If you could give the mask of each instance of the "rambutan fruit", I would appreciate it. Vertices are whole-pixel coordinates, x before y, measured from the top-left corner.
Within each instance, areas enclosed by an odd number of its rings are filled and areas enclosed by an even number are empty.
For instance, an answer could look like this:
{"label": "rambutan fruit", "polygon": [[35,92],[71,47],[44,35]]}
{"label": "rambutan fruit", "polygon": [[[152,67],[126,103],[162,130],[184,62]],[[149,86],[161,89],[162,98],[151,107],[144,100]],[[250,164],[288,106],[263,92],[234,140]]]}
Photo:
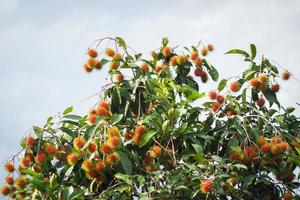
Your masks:
{"label": "rambutan fruit", "polygon": [[14,180],[13,176],[10,176],[10,175],[6,177],[5,180],[8,185],[13,185],[14,181]]}
{"label": "rambutan fruit", "polygon": [[162,50],[162,52],[164,56],[168,56],[172,53],[172,49],[169,47],[164,47]]}
{"label": "rambutan fruit", "polygon": [[26,137],[26,142],[27,146],[33,146],[35,144],[35,140],[34,136],[30,135]]}
{"label": "rambutan fruit", "polygon": [[125,139],[127,139],[127,140],[132,138],[133,136],[133,132],[131,131],[126,131],[124,134]]}
{"label": "rambutan fruit", "polygon": [[234,161],[239,160],[239,154],[236,152],[232,152],[230,156],[230,160]]}
{"label": "rambutan fruit", "polygon": [[200,191],[203,193],[207,193],[211,192],[211,191],[213,188],[213,182],[210,180],[207,180],[203,181],[200,185]]}
{"label": "rambutan fruit", "polygon": [[10,195],[9,194],[11,190],[11,187],[7,185],[5,185],[1,187],[1,194],[4,196]]}
{"label": "rambutan fruit", "polygon": [[118,137],[119,135],[119,129],[118,128],[114,126],[114,127],[109,128],[108,131],[108,136],[111,137]]}
{"label": "rambutan fruit", "polygon": [[124,77],[122,73],[118,73],[116,76],[116,81],[119,82],[123,81],[124,79]]}
{"label": "rambutan fruit", "polygon": [[82,137],[78,136],[80,137],[75,138],[73,141],[73,147],[77,150],[79,150],[83,148],[86,142],[86,140]]}
{"label": "rambutan fruit", "polygon": [[170,65],[174,66],[177,65],[177,56],[172,56],[174,57],[171,57],[170,61]]}
{"label": "rambutan fruit", "polygon": [[33,167],[35,172],[40,173],[42,172],[42,168],[38,165],[34,165]]}
{"label": "rambutan fruit", "polygon": [[208,51],[210,51],[210,52],[214,50],[214,46],[212,44],[208,44],[207,47]]}
{"label": "rambutan fruit", "polygon": [[200,67],[202,64],[202,59],[199,57],[195,59],[194,62],[196,66]]}
{"label": "rambutan fruit", "polygon": [[95,59],[91,58],[89,58],[86,63],[90,69],[93,69],[95,66],[95,62],[96,64]]}
{"label": "rambutan fruit", "polygon": [[208,49],[206,48],[202,48],[201,52],[202,56],[206,56],[208,53]]}
{"label": "rambutan fruit", "polygon": [[20,176],[22,177],[17,178],[15,182],[15,185],[16,189],[21,190],[25,188],[28,182],[28,178],[24,176]]}
{"label": "rambutan fruit", "polygon": [[110,57],[113,57],[115,55],[115,51],[113,49],[109,48],[108,47],[105,51],[105,54]]}
{"label": "rambutan fruit", "polygon": [[141,66],[142,71],[147,72],[145,71],[149,71],[149,67],[147,63],[143,63]]}
{"label": "rambutan fruit", "polygon": [[73,152],[73,153],[68,154],[67,159],[67,161],[69,165],[73,165],[76,164],[79,159],[79,155],[78,154]]}
{"label": "rambutan fruit", "polygon": [[15,169],[14,164],[10,161],[11,162],[7,162],[4,166],[5,170],[10,173],[12,173]]}
{"label": "rambutan fruit", "polygon": [[120,53],[116,52],[114,56],[114,59],[117,61],[121,60],[122,57]]}
{"label": "rambutan fruit", "polygon": [[265,137],[264,136],[260,136],[257,141],[257,144],[260,146],[264,145],[266,142]]}
{"label": "rambutan fruit", "polygon": [[96,50],[94,49],[89,49],[88,52],[87,52],[90,57],[95,58],[96,58],[98,54]]}
{"label": "rambutan fruit", "polygon": [[256,104],[260,107],[264,106],[265,103],[265,99],[262,97],[260,97],[256,102]]}
{"label": "rambutan fruit", "polygon": [[208,93],[208,97],[212,100],[216,99],[218,95],[217,96],[217,92],[213,91],[211,91]]}
{"label": "rambutan fruit", "polygon": [[112,61],[110,64],[110,69],[115,70],[117,70],[119,68],[120,64],[120,63],[116,61]]}
{"label": "rambutan fruit", "polygon": [[103,144],[100,148],[102,153],[104,154],[108,154],[112,152],[112,150],[113,150],[111,146],[107,144]]}
{"label": "rambutan fruit", "polygon": [[107,140],[107,144],[113,148],[113,149],[117,147],[121,144],[121,141],[119,137],[115,136],[114,137],[110,137],[108,141]]}
{"label": "rambutan fruit", "polygon": [[236,114],[234,110],[228,110],[226,113],[227,117],[229,118],[235,115]]}
{"label": "rambutan fruit", "polygon": [[135,132],[142,134],[145,132],[146,128],[144,125],[138,125],[137,127],[136,125]]}
{"label": "rambutan fruit", "polygon": [[102,68],[102,64],[99,60],[95,60],[95,69],[99,69],[98,70]]}
{"label": "rambutan fruit", "polygon": [[148,163],[152,162],[152,158],[149,153],[147,153],[144,158],[144,162],[147,163]]}
{"label": "rambutan fruit", "polygon": [[83,69],[86,70],[84,71],[88,73],[92,71],[92,67],[91,69],[87,63],[86,62],[83,66]]}
{"label": "rambutan fruit", "polygon": [[85,171],[89,171],[94,169],[95,167],[93,162],[88,159],[85,159],[82,164],[82,169]]}
{"label": "rambutan fruit", "polygon": [[221,95],[218,95],[217,97],[217,101],[219,104],[223,104],[225,100],[225,97]]}
{"label": "rambutan fruit", "polygon": [[105,101],[101,101],[98,105],[98,107],[102,107],[108,110],[109,108],[109,103]]}
{"label": "rambutan fruit", "polygon": [[240,86],[240,84],[236,81],[235,81],[231,83],[230,86],[230,90],[233,92],[237,92],[239,90]]}
{"label": "rambutan fruit", "polygon": [[272,86],[272,90],[275,92],[278,92],[280,88],[280,85],[277,83]]}
{"label": "rambutan fruit", "polygon": [[90,153],[92,153],[96,151],[97,149],[97,144],[95,142],[91,142],[88,146],[88,148],[87,148]]}
{"label": "rambutan fruit", "polygon": [[275,144],[271,146],[271,151],[273,154],[277,154],[281,152],[281,145],[279,144]]}
{"label": "rambutan fruit", "polygon": [[35,158],[36,163],[41,164],[45,162],[46,158],[46,154],[42,152],[41,152],[37,153],[37,154]]}
{"label": "rambutan fruit", "polygon": [[155,66],[155,70],[157,73],[161,71],[162,69],[162,67],[160,66]]}
{"label": "rambutan fruit", "polygon": [[21,157],[20,165],[23,167],[29,167],[29,166],[31,162],[31,160],[27,157],[23,157],[22,159]]}
{"label": "rambutan fruit", "polygon": [[105,107],[98,106],[96,110],[97,115],[100,116],[110,116],[110,114],[108,110],[109,109],[103,108]]}
{"label": "rambutan fruit", "polygon": [[195,76],[200,77],[201,77],[201,76],[203,72],[202,68],[200,67],[196,67],[195,71],[194,72]]}
{"label": "rambutan fruit", "polygon": [[97,177],[97,173],[96,169],[90,169],[92,170],[85,171],[87,178],[91,180]]}
{"label": "rambutan fruit", "polygon": [[211,108],[213,112],[217,112],[220,107],[220,104],[218,103],[214,103]]}
{"label": "rambutan fruit", "polygon": [[150,156],[154,158],[156,158],[160,155],[161,151],[161,147],[157,146],[159,145],[155,145],[151,148],[153,149],[150,151]]}
{"label": "rambutan fruit", "polygon": [[288,80],[290,77],[290,72],[286,71],[285,70],[282,74],[282,79],[284,80]]}
{"label": "rambutan fruit", "polygon": [[97,115],[95,110],[92,111],[94,112],[90,112],[88,116],[88,119],[91,124],[95,124],[96,123]]}
{"label": "rambutan fruit", "polygon": [[44,149],[44,152],[47,154],[53,155],[54,154],[57,152],[57,149],[55,145],[49,143],[47,144],[46,145]]}
{"label": "rambutan fruit", "polygon": [[268,75],[263,73],[258,75],[258,79],[263,83],[265,83],[268,79]]}
{"label": "rambutan fruit", "polygon": [[254,78],[249,81],[250,85],[253,89],[257,89],[260,83],[258,80],[259,79]]}
{"label": "rambutan fruit", "polygon": [[141,133],[137,132],[135,132],[132,138],[133,139],[133,143],[136,144],[138,144],[142,135]]}
{"label": "rambutan fruit", "polygon": [[96,164],[95,166],[98,172],[101,172],[103,169],[104,168],[103,163],[100,159]]}
{"label": "rambutan fruit", "polygon": [[191,60],[196,60],[198,58],[199,54],[197,52],[193,51],[190,55]]}

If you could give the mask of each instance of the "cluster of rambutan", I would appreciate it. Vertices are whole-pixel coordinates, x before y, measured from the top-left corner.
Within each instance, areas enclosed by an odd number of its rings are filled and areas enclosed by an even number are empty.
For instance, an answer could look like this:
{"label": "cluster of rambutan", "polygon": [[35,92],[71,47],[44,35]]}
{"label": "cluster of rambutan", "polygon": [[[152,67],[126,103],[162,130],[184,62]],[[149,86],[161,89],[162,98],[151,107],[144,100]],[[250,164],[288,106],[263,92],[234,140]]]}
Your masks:
{"label": "cluster of rambutan", "polygon": [[237,148],[234,152],[231,153],[230,159],[233,161],[242,162],[240,163],[246,164],[250,164],[256,162],[258,159],[258,150],[259,150],[257,146],[247,146],[241,145],[241,146]]}
{"label": "cluster of rambutan", "polygon": [[[110,64],[110,70],[114,70],[119,73],[116,73],[116,81],[119,82],[123,80],[124,78],[123,74],[119,71],[120,64],[122,60],[122,55],[119,53],[110,48],[107,48],[105,51],[106,57],[107,55],[110,59],[111,57]],[[101,61],[97,60],[98,52],[94,49],[90,48],[92,49],[88,49],[87,54],[89,58],[83,66],[84,66],[84,70],[89,73],[90,72],[94,69],[100,69],[102,68],[102,64]]]}
{"label": "cluster of rambutan", "polygon": [[[190,55],[178,55],[174,54],[172,49],[170,47],[166,46],[161,49],[161,53],[163,56],[165,60],[164,60],[162,65],[159,65],[155,66],[154,71],[158,73],[165,69],[166,69],[170,66],[174,66],[179,65],[181,66],[188,62],[189,58],[193,64],[194,62],[195,67],[196,67],[194,71],[195,76],[200,77],[203,83],[207,82],[208,78],[208,74],[207,73],[202,67],[202,58],[201,58],[197,49],[193,49],[193,50]],[[200,52],[200,54],[204,57],[210,52],[214,50],[214,46],[210,44],[206,46],[208,47],[203,47]],[[141,65],[142,72],[143,71],[148,71],[149,67],[147,63],[145,63]],[[159,55],[158,54],[154,52],[152,52],[152,57],[155,58]]]}
{"label": "cluster of rambutan", "polygon": [[97,119],[97,116],[111,117],[111,115],[109,103],[105,102],[106,101],[101,101],[96,108],[97,109],[92,109],[89,114],[88,118],[90,123],[93,124],[95,124]]}
{"label": "cluster of rambutan", "polygon": [[116,164],[120,160],[120,156],[118,152],[116,151],[115,151],[117,147],[119,147],[121,143],[121,140],[119,130],[117,127],[112,127],[108,129],[107,135],[108,137],[106,143],[103,143],[100,148],[100,149],[104,156],[104,162],[105,166],[109,165],[112,166]]}
{"label": "cluster of rambutan", "polygon": [[225,101],[225,97],[223,95],[219,95],[216,91],[211,91],[208,93],[208,97],[212,100],[216,100],[216,103],[213,104],[211,108],[213,112],[217,112],[223,104]]}
{"label": "cluster of rambutan", "polygon": [[146,154],[144,158],[145,168],[146,171],[150,172],[154,171],[158,169],[157,166],[156,167],[153,163],[153,160],[157,158],[161,155],[162,151],[160,146],[156,145],[153,145]]}
{"label": "cluster of rambutan", "polygon": [[85,71],[87,72],[91,72],[94,69],[98,69],[98,70],[102,68],[102,63],[98,60],[95,58],[98,56],[98,52],[94,49],[90,48],[92,49],[88,49],[87,54],[89,57],[87,61],[86,62],[83,66]]}

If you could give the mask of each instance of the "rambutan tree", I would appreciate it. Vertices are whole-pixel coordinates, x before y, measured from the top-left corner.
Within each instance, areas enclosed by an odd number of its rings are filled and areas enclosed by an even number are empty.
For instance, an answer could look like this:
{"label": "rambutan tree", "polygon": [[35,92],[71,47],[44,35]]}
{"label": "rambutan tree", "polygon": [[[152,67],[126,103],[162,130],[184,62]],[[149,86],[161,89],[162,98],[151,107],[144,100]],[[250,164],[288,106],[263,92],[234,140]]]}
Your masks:
{"label": "rambutan tree", "polygon": [[[299,178],[295,174],[300,164],[300,119],[293,114],[294,108],[281,106],[276,94],[281,89],[277,79],[288,80],[292,75],[285,69],[281,75],[278,66],[265,57],[257,61],[255,45],[250,44],[250,52],[238,49],[229,50],[226,54],[240,54],[249,67],[237,76],[220,80],[215,88],[206,95],[203,88],[208,80],[218,81],[219,77],[218,71],[209,62],[207,57],[214,49],[213,45],[200,42],[197,46],[185,47],[170,47],[167,38],[163,38],[161,47],[152,52],[148,59],[128,47],[122,37],[99,39],[87,49],[87,59],[83,69],[88,73],[108,73],[101,70],[104,65],[109,65],[108,75],[111,79],[110,83],[104,86],[99,96],[99,100],[86,116],[72,115],[72,106],[54,117],[49,117],[46,124],[40,127],[34,126],[31,133],[21,141],[22,150],[10,158],[4,166],[9,175],[5,178],[6,183],[1,190],[2,194],[14,199],[147,199],[280,199],[299,199]],[[112,45],[108,48],[101,48],[108,40]]]}

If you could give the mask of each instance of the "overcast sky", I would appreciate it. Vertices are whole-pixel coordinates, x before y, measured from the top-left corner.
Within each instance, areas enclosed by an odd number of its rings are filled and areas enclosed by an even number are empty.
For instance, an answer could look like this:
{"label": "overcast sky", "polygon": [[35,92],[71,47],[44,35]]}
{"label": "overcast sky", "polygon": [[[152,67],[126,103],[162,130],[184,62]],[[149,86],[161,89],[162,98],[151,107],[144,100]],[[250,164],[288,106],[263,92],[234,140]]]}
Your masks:
{"label": "overcast sky", "polygon": [[[121,36],[136,50],[146,53],[158,47],[162,37],[168,36],[172,46],[181,45],[189,46],[203,39],[209,41],[215,45],[216,49],[215,53],[209,56],[211,63],[215,65],[223,78],[241,72],[246,67],[238,56],[223,54],[228,50],[232,48],[248,49],[249,43],[256,43],[259,55],[263,54],[267,57],[276,61],[293,73],[294,77],[300,79],[299,59],[300,55],[300,1],[294,0],[263,1],[259,0],[245,1],[208,0],[164,1],[159,0],[145,1],[132,0],[122,1],[113,0],[109,1],[93,0],[78,1],[46,0],[42,1],[22,0],[0,0],[0,109],[1,113],[0,120],[1,129],[0,136],[0,160],[2,164],[7,157],[19,149],[19,140],[32,125],[42,125],[48,116],[53,115],[67,107],[73,104],[76,113],[85,114],[97,99],[81,100],[98,92],[105,82],[106,74],[105,70],[87,75],[82,71],[83,55],[89,44],[100,37],[109,36]],[[300,84],[295,78],[290,81],[282,83],[282,89],[279,96],[284,105],[293,105],[300,100],[299,88]],[[5,174],[1,168],[0,173],[1,183]]]}

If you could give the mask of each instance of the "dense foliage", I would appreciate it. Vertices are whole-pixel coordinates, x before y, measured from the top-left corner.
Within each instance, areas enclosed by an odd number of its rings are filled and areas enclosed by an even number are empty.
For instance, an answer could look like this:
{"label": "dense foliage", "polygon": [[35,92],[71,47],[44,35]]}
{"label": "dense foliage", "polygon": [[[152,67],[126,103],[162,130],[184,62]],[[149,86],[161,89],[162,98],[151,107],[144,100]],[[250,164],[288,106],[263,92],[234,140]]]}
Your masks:
{"label": "dense foliage", "polygon": [[[257,62],[255,45],[250,44],[250,52],[237,49],[230,50],[226,54],[240,54],[249,67],[238,76],[220,80],[217,88],[206,94],[202,92],[206,82],[210,79],[218,82],[219,76],[217,71],[206,58],[214,49],[213,45],[201,43],[190,48],[169,47],[168,38],[163,38],[161,47],[151,53],[150,59],[144,59],[142,55],[129,48],[121,37],[98,39],[87,51],[87,59],[83,69],[88,73],[97,72],[105,65],[109,65],[109,75],[112,81],[103,87],[97,103],[85,117],[71,114],[73,108],[69,107],[62,113],[54,117],[49,117],[46,124],[41,127],[34,126],[31,134],[22,140],[22,150],[8,160],[5,167],[9,174],[6,179],[7,184],[1,188],[2,194],[14,199],[62,199],[66,200],[77,199],[254,199],[299,199],[296,194],[299,193],[299,178],[294,174],[296,168],[300,166],[300,119],[293,115],[294,107],[283,108],[275,95],[280,89],[278,78],[288,80],[292,75],[286,70],[280,75],[276,64],[263,57]],[[111,48],[99,48],[106,40],[114,44]]]}

